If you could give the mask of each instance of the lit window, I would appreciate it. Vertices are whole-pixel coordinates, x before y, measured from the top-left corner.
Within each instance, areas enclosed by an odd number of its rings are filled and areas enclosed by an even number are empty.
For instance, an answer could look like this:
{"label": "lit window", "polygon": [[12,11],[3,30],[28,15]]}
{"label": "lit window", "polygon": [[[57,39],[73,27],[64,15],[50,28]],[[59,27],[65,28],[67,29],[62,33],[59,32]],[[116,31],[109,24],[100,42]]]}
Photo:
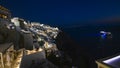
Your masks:
{"label": "lit window", "polygon": [[0,18],[2,18],[6,19],[8,17],[6,15],[0,14]]}
{"label": "lit window", "polygon": [[5,14],[4,16],[5,20],[7,17]]}

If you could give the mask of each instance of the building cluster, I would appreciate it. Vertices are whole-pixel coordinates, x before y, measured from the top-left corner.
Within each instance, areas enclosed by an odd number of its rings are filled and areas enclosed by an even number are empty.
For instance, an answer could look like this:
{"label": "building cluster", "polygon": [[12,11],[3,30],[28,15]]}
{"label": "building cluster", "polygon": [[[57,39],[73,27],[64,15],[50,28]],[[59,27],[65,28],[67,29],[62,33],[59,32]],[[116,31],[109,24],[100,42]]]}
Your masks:
{"label": "building cluster", "polygon": [[57,57],[59,57],[60,54],[55,43],[55,40],[57,36],[60,31],[57,27],[51,27],[47,25],[38,23],[39,22],[27,22],[23,19],[17,17],[11,18],[11,14],[9,10],[1,6],[0,7],[0,68],[35,68],[39,67],[43,68],[47,66],[49,66],[49,68],[57,68],[56,66],[46,59],[52,52]]}
{"label": "building cluster", "polygon": [[32,34],[30,35],[34,38],[32,39],[34,42],[38,42],[38,43],[42,42],[46,45],[43,45],[47,48],[49,48],[53,46],[53,45],[57,46],[55,44],[55,40],[57,36],[60,31],[57,27],[53,28],[55,27],[51,27],[47,25],[42,24],[35,22],[27,22],[23,20],[25,19],[16,18],[12,18],[11,20],[12,24],[8,24],[10,25],[9,28],[13,29],[14,28],[15,29],[22,34],[25,34],[23,35],[28,34],[26,35],[30,34]]}

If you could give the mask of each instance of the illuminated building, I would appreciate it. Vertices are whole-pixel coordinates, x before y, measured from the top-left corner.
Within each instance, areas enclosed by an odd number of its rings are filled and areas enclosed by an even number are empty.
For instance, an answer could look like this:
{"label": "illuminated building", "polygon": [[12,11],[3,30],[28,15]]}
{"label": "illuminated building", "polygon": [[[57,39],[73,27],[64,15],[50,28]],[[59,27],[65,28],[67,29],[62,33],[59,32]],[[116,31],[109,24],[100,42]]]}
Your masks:
{"label": "illuminated building", "polygon": [[6,8],[5,8],[2,6],[0,6],[0,24],[2,25],[10,23],[11,15],[10,11]]}
{"label": "illuminated building", "polygon": [[3,44],[0,44],[0,68],[11,68],[13,62],[15,57],[14,56],[14,51],[13,44],[11,43],[7,43]]}
{"label": "illuminated building", "polygon": [[[48,65],[48,62],[49,64],[55,66],[49,62],[46,58],[46,53],[47,55],[50,51],[52,55],[53,50],[54,51],[57,51],[57,47],[56,47],[55,43],[54,43],[50,41],[55,41],[51,38],[58,33],[58,28],[53,28],[47,25],[36,23],[32,23],[32,24],[27,22],[23,19],[17,17],[11,18],[11,14],[9,10],[1,6],[0,7],[0,68],[26,68],[27,64],[30,65],[35,61],[36,63],[36,61],[43,65],[43,67]],[[41,60],[43,59],[47,62],[45,66],[43,63],[45,61],[41,62]],[[49,67],[52,68],[56,68],[54,67]],[[46,50],[47,52],[47,53],[45,52]],[[45,42],[45,46],[44,44]]]}
{"label": "illuminated building", "polygon": [[[7,38],[7,34],[8,32],[7,26],[11,23],[10,18],[11,20],[11,14],[9,10],[1,6],[0,7],[0,34],[1,32],[0,37],[0,43],[4,43]],[[6,35],[6,36],[2,36],[5,35]]]}

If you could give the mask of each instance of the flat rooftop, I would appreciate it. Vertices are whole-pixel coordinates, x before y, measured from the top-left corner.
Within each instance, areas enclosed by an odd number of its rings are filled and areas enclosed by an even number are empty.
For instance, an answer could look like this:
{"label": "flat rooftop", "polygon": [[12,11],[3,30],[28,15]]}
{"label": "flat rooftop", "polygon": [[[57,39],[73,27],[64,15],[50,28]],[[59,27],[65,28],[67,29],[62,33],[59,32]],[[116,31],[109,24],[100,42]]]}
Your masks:
{"label": "flat rooftop", "polygon": [[120,55],[114,57],[103,61],[105,63],[116,68],[120,68]]}
{"label": "flat rooftop", "polygon": [[99,62],[108,66],[116,68],[120,68],[120,53],[114,55],[113,56],[109,56],[109,57],[98,60],[98,62]]}

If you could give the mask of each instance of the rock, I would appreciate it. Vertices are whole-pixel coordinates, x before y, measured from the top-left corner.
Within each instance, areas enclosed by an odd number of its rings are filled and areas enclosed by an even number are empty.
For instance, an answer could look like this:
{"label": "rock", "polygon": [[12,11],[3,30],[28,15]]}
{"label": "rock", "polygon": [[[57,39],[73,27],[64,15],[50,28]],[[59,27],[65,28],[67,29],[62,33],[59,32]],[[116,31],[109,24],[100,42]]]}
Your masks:
{"label": "rock", "polygon": [[73,40],[66,34],[64,32],[60,32],[57,37],[56,40],[56,44],[59,50],[63,51],[64,52],[70,57],[72,58],[72,62],[73,66],[77,66],[79,68],[97,68],[97,64],[96,64],[94,59],[92,58],[94,57],[89,56],[91,55],[86,52],[85,53],[85,49],[84,51],[83,48]]}

